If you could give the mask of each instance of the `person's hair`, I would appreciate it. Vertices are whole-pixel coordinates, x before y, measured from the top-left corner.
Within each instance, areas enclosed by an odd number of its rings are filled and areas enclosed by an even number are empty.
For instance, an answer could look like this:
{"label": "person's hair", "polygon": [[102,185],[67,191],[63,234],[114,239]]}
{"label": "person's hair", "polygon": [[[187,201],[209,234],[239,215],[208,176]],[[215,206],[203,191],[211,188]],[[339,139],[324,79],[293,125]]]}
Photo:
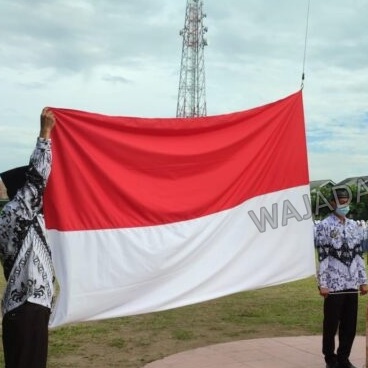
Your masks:
{"label": "person's hair", "polygon": [[351,195],[350,194],[347,188],[339,188],[335,189],[332,186],[329,198],[330,200],[336,202],[336,199],[342,199],[347,198],[349,199]]}
{"label": "person's hair", "polygon": [[0,174],[0,176],[7,190],[7,193],[9,200],[12,200],[15,196],[18,190],[24,186],[26,181],[26,173],[29,167],[28,165],[26,166],[18,167],[7,171]]}

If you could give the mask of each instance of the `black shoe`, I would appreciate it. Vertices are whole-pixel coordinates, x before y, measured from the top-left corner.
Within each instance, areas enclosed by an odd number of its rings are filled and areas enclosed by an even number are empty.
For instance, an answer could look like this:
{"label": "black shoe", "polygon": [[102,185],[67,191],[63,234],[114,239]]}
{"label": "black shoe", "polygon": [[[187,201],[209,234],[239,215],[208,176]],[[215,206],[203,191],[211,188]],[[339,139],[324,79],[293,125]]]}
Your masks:
{"label": "black shoe", "polygon": [[356,367],[348,360],[345,362],[340,362],[334,367],[337,368],[358,368]]}
{"label": "black shoe", "polygon": [[340,368],[337,362],[338,361],[332,361],[328,363],[326,363],[326,368]]}

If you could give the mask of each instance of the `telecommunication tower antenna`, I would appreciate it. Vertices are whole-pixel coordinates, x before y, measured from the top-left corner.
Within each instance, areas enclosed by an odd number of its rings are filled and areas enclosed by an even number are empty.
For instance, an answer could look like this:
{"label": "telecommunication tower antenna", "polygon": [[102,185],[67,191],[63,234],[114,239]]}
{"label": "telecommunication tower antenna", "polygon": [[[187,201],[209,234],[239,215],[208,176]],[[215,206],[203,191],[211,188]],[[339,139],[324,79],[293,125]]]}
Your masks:
{"label": "telecommunication tower antenna", "polygon": [[183,39],[182,46],[182,53],[178,95],[176,117],[198,117],[207,115],[205,84],[204,53],[204,47],[207,46],[207,41],[204,36],[209,29],[203,25],[203,19],[207,16],[203,11],[203,1],[197,0],[187,0],[185,20],[184,28],[179,32]]}

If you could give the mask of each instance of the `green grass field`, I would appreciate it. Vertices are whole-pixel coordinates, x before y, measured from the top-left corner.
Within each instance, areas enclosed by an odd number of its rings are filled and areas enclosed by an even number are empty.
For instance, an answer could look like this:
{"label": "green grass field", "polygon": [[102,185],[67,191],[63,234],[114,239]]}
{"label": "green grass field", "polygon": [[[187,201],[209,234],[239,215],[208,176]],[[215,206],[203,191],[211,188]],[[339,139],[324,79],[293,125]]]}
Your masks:
{"label": "green grass field", "polygon": [[[49,360],[48,367],[115,367],[136,368],[141,367],[150,362],[178,352],[211,344],[264,337],[313,335],[321,334],[322,312],[323,299],[318,294],[314,276],[304,280],[254,291],[244,292],[207,302],[163,312],[64,326],[50,331]],[[360,297],[358,328],[358,334],[364,335],[367,297]]]}

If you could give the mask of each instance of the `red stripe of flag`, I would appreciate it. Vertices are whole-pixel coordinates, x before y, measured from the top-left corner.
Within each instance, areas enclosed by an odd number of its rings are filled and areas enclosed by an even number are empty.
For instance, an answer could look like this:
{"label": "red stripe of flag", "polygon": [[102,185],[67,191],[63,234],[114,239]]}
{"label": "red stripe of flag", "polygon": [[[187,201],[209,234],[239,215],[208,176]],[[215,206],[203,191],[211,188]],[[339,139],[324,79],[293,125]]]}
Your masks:
{"label": "red stripe of flag", "polygon": [[234,207],[255,196],[309,183],[302,97],[302,90],[279,101],[249,110],[230,114],[198,118],[142,118],[109,116],[73,110],[53,108],[58,123],[52,134],[53,146],[53,167],[45,195],[45,213],[48,228],[64,231],[120,228],[156,225],[193,219]]}

